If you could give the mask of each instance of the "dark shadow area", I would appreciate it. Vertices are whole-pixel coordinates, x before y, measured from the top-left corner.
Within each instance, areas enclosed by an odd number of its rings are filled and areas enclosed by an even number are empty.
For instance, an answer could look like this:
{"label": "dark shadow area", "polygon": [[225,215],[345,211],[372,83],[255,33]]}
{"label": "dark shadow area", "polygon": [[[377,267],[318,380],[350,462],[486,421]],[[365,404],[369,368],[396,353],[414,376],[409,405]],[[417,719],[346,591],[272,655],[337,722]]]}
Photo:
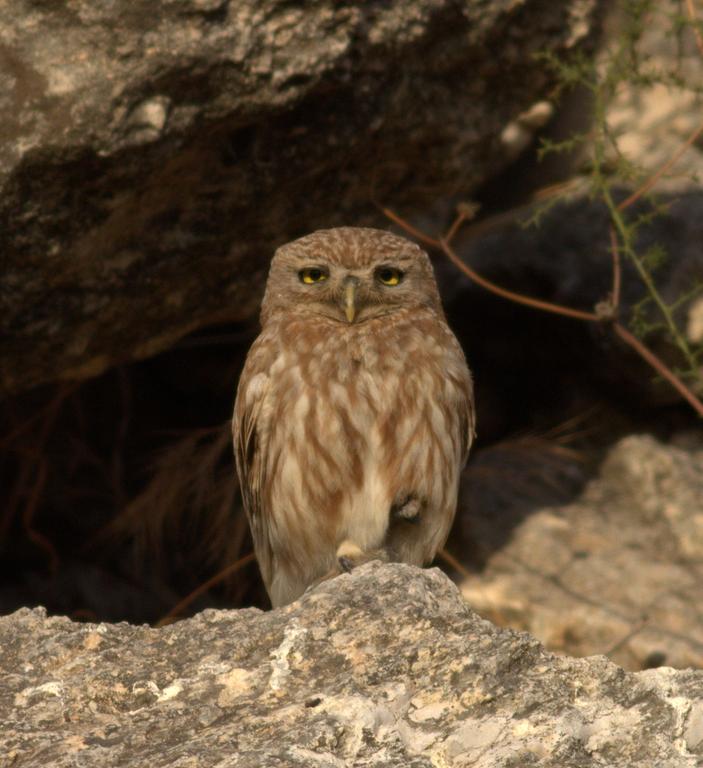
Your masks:
{"label": "dark shadow area", "polygon": [[[93,620],[155,622],[167,615],[180,600],[223,569],[251,553],[251,543],[238,496],[229,433],[229,422],[239,370],[258,327],[252,323],[210,328],[186,338],[165,354],[114,370],[93,380],[41,388],[2,405],[1,476],[4,500],[0,525],[0,613],[6,613],[26,605],[44,604],[52,612]],[[533,509],[574,499],[593,470],[607,445],[629,430],[650,430],[655,423],[661,435],[692,421],[685,407],[652,405],[648,398],[614,386],[608,350],[586,325],[521,308],[463,285],[447,303],[448,316],[466,350],[476,379],[479,434],[464,480],[457,521],[447,547],[468,569],[478,569]],[[209,606],[268,606],[256,564],[246,563],[194,600],[183,612],[189,614]]]}
{"label": "dark shadow area", "polygon": [[[76,618],[153,623],[167,616],[185,596],[202,589],[178,614],[183,615],[211,606],[269,605],[255,562],[249,558],[252,548],[237,489],[229,425],[239,371],[259,326],[254,318],[247,322],[210,327],[186,337],[165,353],[118,368],[86,382],[57,384],[30,391],[0,405],[0,481],[3,490],[0,517],[0,614],[36,604]],[[616,341],[607,327],[542,313],[502,300],[474,286],[440,255],[432,254],[449,321],[463,345],[476,380],[478,437],[463,478],[459,510],[447,548],[468,570],[479,570],[510,538],[512,532],[533,510],[574,500],[596,469],[608,446],[624,434],[649,431],[662,439],[696,421],[691,411],[677,401],[633,352]],[[456,239],[457,252],[490,280],[523,293],[587,310],[606,297],[611,282],[608,249],[608,216],[603,207],[581,199],[548,211],[537,228],[520,224],[525,209],[474,239],[467,230]],[[703,195],[689,194],[671,201],[650,220],[642,205],[632,213],[643,218],[638,249],[662,244],[672,257],[656,274],[668,301],[703,278],[700,244],[703,233]],[[531,161],[522,160],[502,176],[499,185],[515,192],[502,200],[494,183],[479,191],[480,223],[524,201],[524,190],[536,187]],[[622,316],[627,319],[644,292],[625,267]],[[246,130],[230,135],[231,155],[247,151],[253,139]],[[653,349],[672,365],[677,363],[670,346],[653,336]]]}

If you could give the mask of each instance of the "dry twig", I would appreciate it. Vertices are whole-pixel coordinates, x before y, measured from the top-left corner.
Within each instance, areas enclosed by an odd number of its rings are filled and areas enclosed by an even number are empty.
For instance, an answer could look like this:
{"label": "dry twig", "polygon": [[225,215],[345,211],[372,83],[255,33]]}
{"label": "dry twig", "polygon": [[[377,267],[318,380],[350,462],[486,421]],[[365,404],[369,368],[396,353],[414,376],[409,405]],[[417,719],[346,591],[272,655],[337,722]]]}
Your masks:
{"label": "dry twig", "polygon": [[[614,246],[611,233],[611,247],[613,270],[613,295],[608,303],[612,310],[606,313],[588,312],[544,301],[506,289],[486,279],[459,258],[451,246],[446,236],[435,239],[426,235],[410,225],[399,215],[387,208],[381,208],[385,215],[412,236],[417,236],[423,242],[441,250],[463,273],[486,290],[507,300],[543,311],[589,322],[599,322],[611,325],[616,334],[650,365],[659,374],[672,385],[683,398],[703,417],[703,403],[692,391],[665,363],[615,319],[620,293],[620,265],[616,242]],[[454,236],[466,218],[464,213],[460,212],[448,231],[448,235]]]}
{"label": "dry twig", "polygon": [[193,601],[213,587],[255,560],[255,554],[251,552],[230,565],[221,570],[209,579],[201,584],[180,601],[163,617],[154,626],[161,627],[171,623],[178,618],[185,608],[192,604]]}

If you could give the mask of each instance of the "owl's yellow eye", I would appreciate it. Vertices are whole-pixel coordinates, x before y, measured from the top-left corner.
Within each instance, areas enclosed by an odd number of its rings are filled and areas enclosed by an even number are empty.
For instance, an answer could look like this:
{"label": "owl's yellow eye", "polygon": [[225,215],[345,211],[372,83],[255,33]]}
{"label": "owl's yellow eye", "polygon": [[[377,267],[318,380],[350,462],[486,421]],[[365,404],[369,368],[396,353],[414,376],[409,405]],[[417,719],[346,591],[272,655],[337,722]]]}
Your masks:
{"label": "owl's yellow eye", "polygon": [[389,286],[395,286],[399,284],[403,277],[404,273],[399,269],[391,267],[381,267],[376,270],[376,278],[383,284]]}
{"label": "owl's yellow eye", "polygon": [[309,267],[300,270],[298,274],[301,281],[306,284],[312,284],[325,281],[328,277],[328,272],[324,268],[318,267]]}

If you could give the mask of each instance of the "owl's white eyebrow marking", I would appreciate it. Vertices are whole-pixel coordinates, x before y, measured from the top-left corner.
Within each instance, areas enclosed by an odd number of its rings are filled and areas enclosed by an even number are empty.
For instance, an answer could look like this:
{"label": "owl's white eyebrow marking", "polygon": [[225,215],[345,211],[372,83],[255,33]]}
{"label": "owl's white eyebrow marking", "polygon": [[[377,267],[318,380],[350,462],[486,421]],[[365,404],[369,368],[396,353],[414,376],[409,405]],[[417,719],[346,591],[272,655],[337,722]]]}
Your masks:
{"label": "owl's white eyebrow marking", "polygon": [[388,262],[399,263],[412,263],[416,260],[412,256],[405,254],[399,254],[391,253],[389,254],[379,254],[379,257],[385,258]]}

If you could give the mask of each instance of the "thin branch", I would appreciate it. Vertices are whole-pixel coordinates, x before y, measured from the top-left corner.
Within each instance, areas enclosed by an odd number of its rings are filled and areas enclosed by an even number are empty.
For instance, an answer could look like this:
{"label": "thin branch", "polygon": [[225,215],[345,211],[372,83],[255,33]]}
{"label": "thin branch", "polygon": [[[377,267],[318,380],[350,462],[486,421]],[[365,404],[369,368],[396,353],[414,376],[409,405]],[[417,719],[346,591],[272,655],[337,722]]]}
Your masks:
{"label": "thin branch", "polygon": [[653,368],[674,387],[685,400],[692,406],[699,416],[703,417],[703,404],[678,376],[672,371],[634,335],[618,322],[613,322],[613,328],[616,334],[639,354]]}
{"label": "thin branch", "polygon": [[505,289],[483,277],[467,264],[461,260],[446,240],[440,238],[440,246],[442,250],[455,265],[465,274],[476,283],[485,289],[507,300],[547,312],[590,322],[598,322],[602,319],[596,314],[583,311],[544,301]]}
{"label": "thin branch", "polygon": [[463,224],[467,219],[463,213],[459,213],[443,238],[446,243],[451,243],[452,241]]}
{"label": "thin branch", "polygon": [[609,228],[611,248],[612,263],[613,267],[612,280],[612,290],[611,299],[613,312],[613,316],[617,315],[620,303],[621,287],[621,269],[617,238],[614,227],[611,224]]}
{"label": "thin branch", "polygon": [[[671,311],[660,294],[651,273],[644,265],[633,244],[633,233],[626,223],[623,213],[629,205],[651,187],[680,152],[681,147],[658,172],[654,174],[630,197],[618,204],[614,201],[609,182],[604,176],[603,171],[605,161],[603,140],[596,138],[593,147],[593,164],[592,181],[593,187],[606,205],[611,221],[621,242],[621,250],[633,264],[639,276],[664,320],[671,336],[682,353],[690,368],[694,369],[695,364],[688,343],[676,324]],[[606,108],[602,93],[597,92],[594,105],[596,124],[607,125]]]}
{"label": "thin branch", "polygon": [[438,553],[439,558],[452,568],[464,578],[467,579],[472,578],[473,574],[456,558],[452,555],[444,548],[441,548]]}
{"label": "thin branch", "polygon": [[30,496],[22,512],[22,524],[28,539],[47,554],[49,561],[49,570],[54,577],[59,569],[60,559],[58,553],[50,539],[33,527],[33,521],[34,515],[45,486],[47,473],[46,461],[42,457],[39,461],[37,474],[31,489]]}
{"label": "thin branch", "polygon": [[[654,173],[645,181],[643,185],[618,205],[618,210],[624,210],[649,191],[661,177],[665,173],[676,163],[684,153],[697,139],[703,131],[703,121],[692,133],[673,155]],[[703,38],[697,26],[697,17],[693,0],[686,0],[687,10],[698,49],[703,56]]]}
{"label": "thin branch", "polygon": [[380,209],[385,216],[399,226],[406,232],[419,241],[432,248],[441,249],[441,245],[439,241],[429,237],[424,233],[414,227],[408,222],[388,208],[380,207]]}
{"label": "thin branch", "polygon": [[[62,385],[57,394],[41,412],[41,422],[37,437],[32,440],[28,454],[21,459],[19,473],[8,502],[3,509],[0,521],[0,541],[5,536],[24,498],[28,498],[20,516],[24,524],[28,538],[48,553],[50,560],[50,569],[54,572],[58,564],[59,559],[55,549],[48,539],[31,527],[31,522],[45,486],[47,466],[42,455],[64,400],[76,386],[74,385]],[[32,417],[13,432],[13,439],[23,432],[33,421]],[[29,488],[35,465],[37,469],[33,485]]]}
{"label": "thin branch", "polygon": [[480,208],[479,203],[471,202],[460,203],[457,207],[457,214],[454,221],[443,238],[447,243],[451,243],[454,238],[465,222],[474,220]]}
{"label": "thin branch", "polygon": [[698,49],[703,57],[703,37],[698,27],[697,15],[693,0],[686,0],[686,5],[691,25]]}
{"label": "thin branch", "polygon": [[699,137],[703,132],[703,122],[701,122],[674,154],[633,193],[617,205],[617,210],[622,211],[626,209],[649,191],[659,180],[681,157],[685,152]]}
{"label": "thin branch", "polygon": [[[450,242],[454,239],[459,228],[468,222],[472,223],[465,228],[462,241],[473,240],[507,223],[511,223],[530,210],[534,201],[544,202],[561,195],[566,195],[583,184],[580,179],[573,179],[568,181],[550,185],[536,190],[527,203],[512,208],[502,212],[485,217],[476,222],[473,221],[476,211],[462,209],[453,222],[444,239]],[[402,229],[411,237],[431,248],[441,250],[441,244],[439,240],[431,237],[419,230],[392,210],[376,203],[376,205],[385,216]]]}
{"label": "thin branch", "polygon": [[[486,290],[510,301],[544,311],[590,322],[603,322],[605,318],[595,313],[590,313],[543,301],[507,290],[485,279],[472,268],[461,260],[446,239],[440,238],[438,242],[441,249],[450,260],[467,276]],[[622,325],[615,321],[610,323],[616,334],[639,354],[651,367],[671,384],[699,415],[703,417],[703,404],[678,376],[672,371],[650,350]],[[613,307],[617,308],[620,299],[621,283],[620,264],[615,231],[611,226],[611,243],[613,262]],[[404,228],[406,222],[400,217],[393,214],[390,218]],[[443,551],[439,554],[455,568],[455,562],[450,562],[451,555]],[[418,233],[422,242],[436,242],[422,233]],[[615,224],[622,220],[617,210],[614,217]],[[414,227],[406,230],[412,234]],[[388,209],[382,209],[388,213]]]}
{"label": "thin branch", "polygon": [[73,382],[68,384],[62,384],[54,398],[26,420],[13,428],[12,431],[2,437],[0,441],[0,446],[10,445],[14,440],[30,428],[38,420],[47,417],[55,412],[64,400],[77,388],[78,384]]}
{"label": "thin branch", "polygon": [[201,595],[217,584],[221,582],[227,577],[241,569],[255,560],[255,554],[251,552],[236,561],[225,568],[221,570],[186,596],[163,617],[154,625],[158,628],[169,624],[176,620],[183,610]]}

